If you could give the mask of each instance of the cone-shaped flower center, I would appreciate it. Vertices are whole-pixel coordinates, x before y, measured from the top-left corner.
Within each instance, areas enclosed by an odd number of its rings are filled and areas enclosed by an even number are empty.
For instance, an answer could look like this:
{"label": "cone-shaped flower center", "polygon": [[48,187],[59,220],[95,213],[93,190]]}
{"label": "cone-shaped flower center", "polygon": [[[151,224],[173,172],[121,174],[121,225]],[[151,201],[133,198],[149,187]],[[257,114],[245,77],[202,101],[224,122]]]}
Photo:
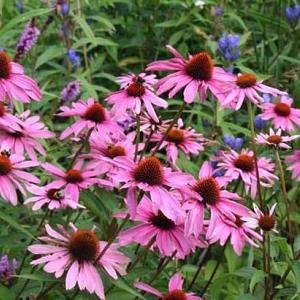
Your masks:
{"label": "cone-shaped flower center", "polygon": [[144,95],[145,93],[145,87],[139,82],[136,82],[132,83],[128,86],[126,91],[127,91],[128,96],[136,97],[140,97]]}
{"label": "cone-shaped flower center", "polygon": [[1,154],[0,157],[0,176],[3,176],[9,174],[12,169],[12,165],[10,160],[8,156]]}
{"label": "cone-shaped flower center", "polygon": [[94,121],[92,122],[99,123],[105,121],[105,110],[103,106],[99,103],[95,103],[88,107],[84,115],[84,118],[87,120]]}
{"label": "cone-shaped flower center", "polygon": [[187,300],[186,294],[181,290],[174,290],[170,292],[170,293],[163,297],[163,300]]}
{"label": "cone-shaped flower center", "polygon": [[265,231],[269,231],[273,229],[275,225],[275,218],[273,216],[269,215],[264,215],[260,217],[259,222],[258,222],[261,229]]}
{"label": "cone-shaped flower center", "polygon": [[157,215],[153,215],[150,219],[150,221],[154,226],[160,228],[158,229],[167,230],[173,229],[176,226],[174,222],[166,217],[161,211],[160,212],[159,210]]}
{"label": "cone-shaped flower center", "polygon": [[61,194],[59,189],[51,189],[47,191],[47,197],[52,200],[56,200],[59,201],[63,198]]}
{"label": "cone-shaped flower center", "polygon": [[279,116],[281,116],[286,117],[290,115],[291,111],[290,106],[288,104],[281,102],[280,102],[276,104],[274,108],[274,112]]}
{"label": "cone-shaped flower center", "polygon": [[216,204],[219,200],[220,196],[220,188],[218,183],[214,177],[204,177],[206,178],[199,179],[193,188],[203,199],[204,204],[212,205]]}
{"label": "cone-shaped flower center", "polygon": [[211,57],[208,53],[204,52],[199,52],[199,53],[193,56],[188,62],[185,67],[185,69],[186,73],[194,79],[201,80],[205,80],[203,81],[209,80],[212,78],[213,70],[213,63]]}
{"label": "cone-shaped flower center", "polygon": [[1,101],[0,104],[0,117],[3,117],[5,113],[6,109],[5,111],[5,107],[3,103]]}
{"label": "cone-shaped flower center", "polygon": [[138,164],[134,171],[133,176],[135,180],[135,181],[140,182],[146,183],[152,186],[157,185],[162,185],[164,177],[163,168],[161,163],[156,157],[152,156],[151,156],[144,159],[140,162]]}
{"label": "cone-shaped flower center", "polygon": [[166,139],[167,141],[172,142],[176,144],[179,144],[183,142],[184,140],[184,131],[180,129],[171,129],[167,134]]}
{"label": "cone-shaped flower center", "polygon": [[0,52],[0,79],[8,79],[10,75],[11,71],[11,68],[10,59],[6,53],[7,52],[1,51]]}
{"label": "cone-shaped flower center", "polygon": [[126,154],[125,149],[121,146],[112,146],[108,147],[106,155],[110,158],[114,158],[118,156],[125,156]]}
{"label": "cone-shaped flower center", "polygon": [[79,183],[83,181],[83,179],[80,171],[79,170],[71,169],[67,171],[66,170],[66,175],[65,180],[69,183]]}
{"label": "cone-shaped flower center", "polygon": [[278,135],[272,135],[268,137],[267,140],[269,143],[272,143],[277,145],[282,142],[282,137]]}
{"label": "cone-shaped flower center", "polygon": [[245,154],[241,154],[234,162],[235,167],[245,172],[252,172],[254,169],[254,161],[253,157]]}
{"label": "cone-shaped flower center", "polygon": [[79,261],[79,262],[90,261],[94,260],[97,256],[100,250],[99,243],[98,239],[94,231],[88,230],[78,230],[72,234],[69,241],[68,248],[70,253],[73,257],[75,259]]}
{"label": "cone-shaped flower center", "polygon": [[257,79],[256,75],[247,73],[245,74],[239,75],[237,78],[237,82],[236,82],[239,87],[243,88],[247,88],[251,87],[256,84],[257,80]]}

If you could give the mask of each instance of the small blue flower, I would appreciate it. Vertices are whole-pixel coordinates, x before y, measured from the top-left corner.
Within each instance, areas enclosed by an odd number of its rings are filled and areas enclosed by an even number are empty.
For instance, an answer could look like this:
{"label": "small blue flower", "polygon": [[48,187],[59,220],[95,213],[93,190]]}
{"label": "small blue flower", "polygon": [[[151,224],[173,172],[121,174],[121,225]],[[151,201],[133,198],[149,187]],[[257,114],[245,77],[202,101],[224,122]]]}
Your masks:
{"label": "small blue flower", "polygon": [[243,144],[243,138],[238,137],[236,138],[232,136],[225,134],[223,139],[225,144],[231,148],[235,150],[240,150],[242,148]]}
{"label": "small blue flower", "polygon": [[68,3],[63,3],[61,6],[61,12],[63,16],[67,16],[69,12],[69,7]]}
{"label": "small blue flower", "polygon": [[217,17],[221,17],[224,13],[224,8],[222,6],[218,6],[214,8],[214,15]]}
{"label": "small blue flower", "polygon": [[235,61],[239,58],[240,54],[239,46],[240,42],[240,36],[235,34],[226,34],[224,33],[220,38],[218,41],[219,51],[223,56],[226,60],[231,62]]}
{"label": "small blue flower", "polygon": [[211,127],[212,123],[207,119],[203,119],[202,123],[203,127],[207,128]]}
{"label": "small blue flower", "polygon": [[257,130],[262,130],[265,126],[266,125],[266,121],[261,118],[260,116],[256,116],[254,119],[254,125]]}
{"label": "small blue flower", "polygon": [[273,98],[274,98],[271,94],[265,93],[262,94],[263,101],[264,103],[268,103],[272,102]]}
{"label": "small blue flower", "polygon": [[17,9],[19,12],[19,13],[23,13],[24,12],[24,8],[22,0],[19,0],[16,5]]}
{"label": "small blue flower", "polygon": [[289,23],[291,23],[291,25],[295,26],[300,16],[300,4],[296,4],[296,5],[289,7],[286,8],[286,17]]}
{"label": "small blue flower", "polygon": [[81,64],[81,59],[79,55],[77,54],[75,49],[70,49],[68,52],[68,56],[70,60],[74,65],[75,67],[79,68]]}

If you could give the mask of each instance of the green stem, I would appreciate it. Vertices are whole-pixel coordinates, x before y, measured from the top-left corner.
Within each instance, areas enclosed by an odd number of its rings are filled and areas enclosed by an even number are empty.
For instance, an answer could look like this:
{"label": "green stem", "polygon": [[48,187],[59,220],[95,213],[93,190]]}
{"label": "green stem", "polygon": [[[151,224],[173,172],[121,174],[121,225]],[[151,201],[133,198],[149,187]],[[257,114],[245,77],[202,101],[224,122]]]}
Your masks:
{"label": "green stem", "polygon": [[135,150],[134,161],[138,160],[137,159],[138,152],[140,140],[140,114],[137,114],[136,117],[136,131]]}
{"label": "green stem", "polygon": [[154,156],[159,149],[161,145],[164,141],[166,139],[167,135],[169,132],[173,127],[178,120],[182,113],[186,103],[184,101],[183,104],[182,104],[174,118],[167,129],[159,142],[154,149],[152,153]]}
{"label": "green stem", "polygon": [[287,191],[285,180],[283,165],[282,164],[278,150],[276,148],[275,152],[277,163],[279,169],[279,173],[282,190],[282,193],[285,205],[286,211],[287,220],[288,224],[288,233],[289,241],[293,240],[292,239],[292,230],[290,214],[290,208]]}

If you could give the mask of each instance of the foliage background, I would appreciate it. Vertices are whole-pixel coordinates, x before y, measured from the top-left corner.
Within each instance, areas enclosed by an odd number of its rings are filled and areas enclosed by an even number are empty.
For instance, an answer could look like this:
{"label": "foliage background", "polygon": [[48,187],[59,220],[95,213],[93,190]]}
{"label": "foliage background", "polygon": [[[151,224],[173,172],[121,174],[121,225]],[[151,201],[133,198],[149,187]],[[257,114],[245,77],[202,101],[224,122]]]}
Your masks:
{"label": "foliage background", "polygon": [[[141,72],[146,64],[156,59],[169,57],[164,45],[171,44],[184,54],[207,50],[212,53],[216,64],[227,64],[217,52],[217,39],[224,33],[235,33],[241,36],[241,57],[234,65],[242,72],[253,72],[273,86],[288,91],[295,100],[295,105],[299,107],[300,86],[299,82],[300,64],[299,44],[300,40],[299,30],[292,30],[285,18],[285,7],[291,2],[282,0],[230,1],[206,1],[202,9],[191,0],[70,0],[70,15],[64,20],[53,13],[46,1],[32,0],[24,1],[24,13],[18,13],[15,1],[1,0],[0,46],[6,49],[12,58],[15,53],[16,44],[25,24],[32,18],[36,18],[38,26],[42,31],[37,45],[23,61],[27,74],[37,79],[43,91],[43,101],[30,104],[34,114],[40,115],[51,130],[58,132],[67,125],[53,116],[60,104],[60,92],[67,82],[74,79],[81,79],[82,99],[92,96],[102,100],[109,91],[117,89],[116,77],[125,72]],[[206,299],[247,300],[262,298],[264,273],[261,270],[261,253],[247,246],[242,257],[237,257],[228,246],[224,257]],[[30,240],[37,235],[36,226],[44,215],[40,212],[34,213],[24,206],[14,208],[0,202],[0,251],[21,259]],[[206,131],[209,138],[221,140],[225,133],[234,135],[249,136],[247,115],[230,111],[223,112],[216,108],[215,102],[208,101],[200,105],[197,100],[193,107],[185,112],[186,120],[199,132]],[[120,202],[117,195],[100,190],[83,192],[81,199],[88,209],[81,216],[58,213],[52,216],[52,222],[64,224],[77,218],[79,226],[95,224],[99,227],[101,239],[109,238],[117,223],[111,220],[112,212],[118,211]],[[288,285],[281,289],[279,295],[283,299],[298,299],[300,291],[300,263],[291,261],[291,249],[286,240],[286,231],[273,237],[271,250],[273,279],[275,283],[288,265],[292,263],[293,270],[287,278]],[[147,258],[126,277],[115,282],[105,282],[106,287],[114,286],[106,299],[134,299],[136,292],[132,287],[133,280],[139,277],[146,280],[155,269],[158,258],[155,253],[148,253]],[[26,278],[31,278],[26,294],[38,294],[42,288],[51,284],[54,279],[39,270],[32,274],[28,263],[16,287],[10,290],[3,286],[0,287],[0,299],[15,299],[15,293]],[[201,250],[184,262],[174,262],[163,271],[155,282],[155,286],[164,290],[168,278],[175,268],[182,271],[188,281],[194,275]],[[66,142],[53,139],[45,145],[49,155],[43,159],[65,165],[73,148]],[[196,292],[204,286],[218,260],[221,249],[216,245],[210,251],[206,263],[195,285]],[[291,213],[295,231],[299,234],[299,186],[290,186],[289,196],[294,200],[294,208]],[[191,161],[180,157],[179,166],[195,175],[201,163],[210,153],[206,153]],[[74,69],[68,59],[67,50],[73,48],[81,55],[82,63],[80,68]],[[180,98],[171,99],[169,109],[161,113],[167,118],[173,116]],[[62,289],[54,289],[46,299],[69,299]],[[61,24],[66,21],[70,24],[70,31],[66,39],[62,37]],[[218,18],[214,17],[213,8],[220,5],[225,8],[224,16]],[[210,130],[204,129],[202,123],[203,119],[209,119],[213,124]],[[77,299],[96,299],[92,295],[81,293]],[[294,246],[296,250],[300,248],[300,236],[295,235]],[[122,249],[132,257],[135,246]],[[278,220],[280,229],[285,227],[285,215]],[[53,21],[43,30],[49,15],[53,16]],[[275,191],[272,197],[280,197],[280,191]],[[19,103],[17,110],[22,112],[23,108]]]}

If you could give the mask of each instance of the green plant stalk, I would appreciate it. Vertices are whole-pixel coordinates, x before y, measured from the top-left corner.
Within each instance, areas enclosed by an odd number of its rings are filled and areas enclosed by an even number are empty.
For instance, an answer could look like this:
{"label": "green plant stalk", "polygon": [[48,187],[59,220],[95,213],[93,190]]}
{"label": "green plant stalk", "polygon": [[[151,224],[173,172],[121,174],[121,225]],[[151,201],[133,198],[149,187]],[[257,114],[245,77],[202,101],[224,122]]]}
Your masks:
{"label": "green plant stalk", "polygon": [[137,160],[139,144],[140,142],[140,114],[137,114],[136,117],[136,131],[135,150],[134,161],[136,161]]}
{"label": "green plant stalk", "polygon": [[[257,161],[257,152],[255,140],[254,118],[252,107],[251,103],[249,99],[247,99],[247,106],[249,118],[250,127],[252,144],[252,150],[254,155],[254,159],[255,169],[257,180],[257,189],[260,207],[263,212],[265,211],[264,209],[264,205],[261,190],[260,180]],[[263,260],[263,269],[266,274],[268,264],[267,259],[266,246],[265,239],[264,239],[262,244]],[[268,281],[266,277],[265,279],[265,295],[269,295],[268,286]]]}
{"label": "green plant stalk", "polygon": [[278,150],[277,148],[275,151],[275,152],[277,163],[279,171],[280,180],[282,189],[282,193],[285,205],[286,211],[287,220],[288,224],[288,233],[289,241],[293,240],[292,239],[292,228],[290,214],[290,208],[287,191],[285,180],[283,165],[282,164]]}

